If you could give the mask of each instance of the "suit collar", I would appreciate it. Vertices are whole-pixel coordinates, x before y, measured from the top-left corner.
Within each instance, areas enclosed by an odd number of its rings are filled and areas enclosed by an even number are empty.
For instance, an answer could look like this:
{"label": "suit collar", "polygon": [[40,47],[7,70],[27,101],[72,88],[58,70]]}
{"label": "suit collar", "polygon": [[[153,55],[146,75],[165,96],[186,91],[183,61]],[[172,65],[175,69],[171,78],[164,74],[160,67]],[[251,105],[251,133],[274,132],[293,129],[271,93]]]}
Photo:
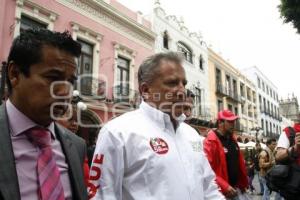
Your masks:
{"label": "suit collar", "polygon": [[83,184],[83,186],[77,181],[81,179],[83,180],[83,178],[80,174],[83,165],[80,160],[79,154],[73,143],[71,139],[71,135],[69,134],[75,134],[70,132],[59,124],[55,123],[55,132],[57,137],[60,141],[61,142],[62,148],[65,154],[66,160],[68,164],[69,168],[69,173],[70,181],[72,185],[72,189],[73,199],[79,199],[81,195],[82,187],[86,187]]}
{"label": "suit collar", "polygon": [[9,126],[5,107],[5,104],[4,104],[0,106],[0,131],[1,129],[0,138],[0,172],[0,188],[5,188],[5,190],[1,191],[2,195],[3,195],[4,199],[16,199],[16,200],[20,199],[20,194],[17,175],[16,169],[13,152],[12,144],[9,130]]}

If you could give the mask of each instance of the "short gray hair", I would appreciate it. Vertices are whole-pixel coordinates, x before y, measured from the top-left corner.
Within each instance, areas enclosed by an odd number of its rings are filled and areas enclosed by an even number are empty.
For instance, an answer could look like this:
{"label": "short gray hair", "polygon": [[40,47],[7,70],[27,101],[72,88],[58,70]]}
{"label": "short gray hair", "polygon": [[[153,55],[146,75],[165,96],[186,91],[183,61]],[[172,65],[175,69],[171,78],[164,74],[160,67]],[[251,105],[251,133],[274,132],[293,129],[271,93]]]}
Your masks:
{"label": "short gray hair", "polygon": [[138,72],[138,81],[139,85],[144,82],[149,83],[152,81],[153,81],[156,76],[160,66],[162,60],[170,61],[174,62],[178,64],[181,64],[182,60],[182,55],[178,53],[169,51],[171,52],[162,53],[158,53],[151,56],[145,59],[143,63],[140,66]]}

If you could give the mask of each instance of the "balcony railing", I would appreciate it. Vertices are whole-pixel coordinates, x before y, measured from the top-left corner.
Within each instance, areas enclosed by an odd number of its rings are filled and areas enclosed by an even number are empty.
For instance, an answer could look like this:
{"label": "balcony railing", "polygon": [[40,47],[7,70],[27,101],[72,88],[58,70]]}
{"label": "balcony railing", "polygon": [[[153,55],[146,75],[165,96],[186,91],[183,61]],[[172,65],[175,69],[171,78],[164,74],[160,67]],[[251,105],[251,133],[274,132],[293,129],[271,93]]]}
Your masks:
{"label": "balcony railing", "polygon": [[240,102],[242,101],[240,96],[238,95],[236,91],[230,89],[226,89],[228,97],[235,101]]}
{"label": "balcony railing", "polygon": [[235,126],[235,130],[240,132],[244,132],[245,129],[246,131],[246,128],[238,121]]}
{"label": "balcony railing", "polygon": [[103,100],[107,98],[107,85],[106,81],[98,79],[88,75],[84,74],[80,75],[79,74],[79,79],[78,79],[76,84],[74,85],[75,89],[79,91],[83,99],[90,100]]}
{"label": "balcony railing", "polygon": [[202,106],[201,112],[196,113],[196,117],[202,120],[209,121],[211,120],[213,116],[211,115],[210,108],[206,106]]}
{"label": "balcony railing", "polygon": [[217,84],[216,89],[216,93],[221,95],[226,96],[227,95],[226,90],[224,86],[220,84]]}
{"label": "balcony railing", "polygon": [[139,99],[139,95],[138,91],[133,89],[129,88],[129,85],[118,85],[114,87],[113,88],[113,97],[114,103],[127,103],[128,105],[132,104],[136,105],[138,103]]}

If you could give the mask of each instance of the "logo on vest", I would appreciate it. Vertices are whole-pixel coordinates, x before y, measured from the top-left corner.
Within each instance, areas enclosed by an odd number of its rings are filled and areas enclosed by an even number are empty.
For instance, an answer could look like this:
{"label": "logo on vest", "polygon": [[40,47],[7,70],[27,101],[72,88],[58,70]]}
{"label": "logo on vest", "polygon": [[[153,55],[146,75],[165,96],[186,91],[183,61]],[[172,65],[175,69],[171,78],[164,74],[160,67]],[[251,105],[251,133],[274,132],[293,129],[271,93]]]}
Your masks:
{"label": "logo on vest", "polygon": [[150,145],[153,151],[158,154],[166,154],[168,151],[169,150],[168,145],[163,139],[159,138],[151,138],[150,141]]}

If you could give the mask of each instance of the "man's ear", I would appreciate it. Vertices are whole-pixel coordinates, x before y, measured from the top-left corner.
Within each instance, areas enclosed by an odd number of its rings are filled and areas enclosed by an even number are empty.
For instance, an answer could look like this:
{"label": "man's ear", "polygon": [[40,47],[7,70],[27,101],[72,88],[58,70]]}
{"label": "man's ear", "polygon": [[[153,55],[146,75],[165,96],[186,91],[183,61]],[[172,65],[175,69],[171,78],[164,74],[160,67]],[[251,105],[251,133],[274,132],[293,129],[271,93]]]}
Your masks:
{"label": "man's ear", "polygon": [[11,84],[12,88],[14,88],[19,82],[21,73],[19,68],[12,60],[8,65],[8,71],[7,69],[8,74],[8,78]]}
{"label": "man's ear", "polygon": [[149,98],[149,85],[147,83],[143,82],[139,87],[139,90],[141,95],[144,100],[148,100]]}

